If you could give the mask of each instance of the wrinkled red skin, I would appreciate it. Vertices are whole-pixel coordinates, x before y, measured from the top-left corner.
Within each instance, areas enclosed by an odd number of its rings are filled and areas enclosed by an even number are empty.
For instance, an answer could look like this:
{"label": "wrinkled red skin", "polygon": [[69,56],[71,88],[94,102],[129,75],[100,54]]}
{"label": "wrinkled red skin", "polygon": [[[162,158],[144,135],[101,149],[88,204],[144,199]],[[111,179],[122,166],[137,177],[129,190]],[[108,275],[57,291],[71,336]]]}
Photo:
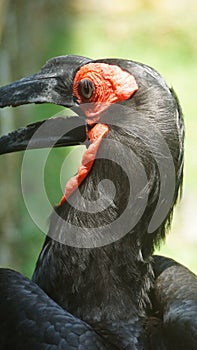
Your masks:
{"label": "wrinkled red skin", "polygon": [[77,174],[68,181],[65,187],[64,195],[61,200],[60,204],[67,200],[68,197],[79,187],[82,182],[86,177],[90,171],[93,165],[98,149],[103,138],[107,135],[109,131],[109,127],[105,124],[97,123],[88,133],[88,139],[90,143],[90,145],[87,150],[83,153],[82,163],[78,169],[78,170]]}
{"label": "wrinkled red skin", "polygon": [[[83,155],[82,163],[78,170],[77,174],[68,181],[65,187],[64,195],[61,200],[60,204],[63,204],[68,198],[80,185],[87,176],[93,166],[96,155],[103,138],[107,135],[111,128],[105,124],[99,123],[101,113],[112,104],[128,99],[137,91],[138,87],[134,77],[128,72],[115,65],[111,65],[103,63],[89,63],[80,68],[75,77],[73,87],[73,94],[77,99],[86,116],[86,123],[92,127],[87,133],[87,139],[90,143],[90,145]],[[88,79],[91,80],[95,88],[92,93],[91,97],[89,99],[85,99],[82,95],[79,94],[78,87],[79,82],[84,79]]]}

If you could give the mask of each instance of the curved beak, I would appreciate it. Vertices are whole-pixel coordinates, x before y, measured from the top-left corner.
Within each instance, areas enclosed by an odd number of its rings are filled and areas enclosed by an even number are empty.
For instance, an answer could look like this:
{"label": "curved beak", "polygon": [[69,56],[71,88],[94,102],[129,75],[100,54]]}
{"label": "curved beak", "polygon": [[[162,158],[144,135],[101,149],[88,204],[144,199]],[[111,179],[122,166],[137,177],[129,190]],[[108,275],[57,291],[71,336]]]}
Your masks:
{"label": "curved beak", "polygon": [[[27,148],[60,147],[81,144],[86,140],[86,129],[84,117],[73,94],[73,81],[76,71],[84,64],[91,60],[80,56],[59,56],[48,61],[41,71],[35,74],[21,79],[6,86],[0,88],[0,108],[8,106],[16,106],[33,103],[39,104],[44,103],[51,103],[71,108],[76,111],[80,110],[83,118],[79,116],[67,118],[56,118],[32,124],[24,128],[20,129],[0,138],[0,154],[23,150]],[[32,142],[29,144],[30,138]],[[37,132],[42,129],[42,132]]]}
{"label": "curved beak", "polygon": [[84,64],[90,61],[89,59],[78,56],[72,56],[61,56],[53,58],[47,62],[41,70],[41,71],[35,74],[21,79],[6,86],[0,88],[0,107],[2,108],[8,106],[17,106],[32,103],[51,103],[71,108],[78,106],[73,95],[73,81],[76,71]]}
{"label": "curved beak", "polygon": [[52,118],[31,124],[23,128],[20,128],[6,135],[0,136],[0,154],[3,154],[21,151],[28,149],[52,148],[69,146],[73,146],[83,144],[86,140],[86,127],[84,118],[72,116],[67,118],[63,117]]}

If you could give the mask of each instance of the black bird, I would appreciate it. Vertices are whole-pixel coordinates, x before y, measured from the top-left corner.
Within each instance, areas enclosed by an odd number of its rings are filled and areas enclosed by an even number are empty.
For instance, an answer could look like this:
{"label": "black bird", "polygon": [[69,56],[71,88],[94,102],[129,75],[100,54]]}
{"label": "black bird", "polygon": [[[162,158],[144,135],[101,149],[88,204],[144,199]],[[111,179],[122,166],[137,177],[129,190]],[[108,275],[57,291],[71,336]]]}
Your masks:
{"label": "black bird", "polygon": [[144,64],[122,59],[104,59],[94,60],[77,56],[61,56],[49,60],[39,73],[20,80],[0,89],[0,107],[20,105],[30,103],[52,103],[71,108],[77,113],[75,117],[53,119],[36,123],[2,137],[0,141],[0,152],[5,153],[31,148],[85,144],[86,148],[79,171],[67,184],[61,201],[52,214],[48,233],[31,281],[17,272],[6,269],[0,269],[0,349],[92,349],[173,350],[188,349],[193,350],[197,348],[197,276],[173,260],[159,256],[153,256],[154,247],[162,241],[171,222],[174,206],[179,196],[183,175],[184,129],[182,113],[174,91],[168,87],[159,73]]}

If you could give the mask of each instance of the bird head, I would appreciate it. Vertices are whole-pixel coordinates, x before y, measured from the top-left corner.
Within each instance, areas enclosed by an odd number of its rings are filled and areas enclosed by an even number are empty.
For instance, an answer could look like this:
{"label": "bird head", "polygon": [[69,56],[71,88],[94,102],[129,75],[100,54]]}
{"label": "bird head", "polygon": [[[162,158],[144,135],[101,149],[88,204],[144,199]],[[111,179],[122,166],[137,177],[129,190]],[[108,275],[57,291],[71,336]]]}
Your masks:
{"label": "bird head", "polygon": [[[62,226],[62,217],[72,225],[88,230],[88,238],[92,234],[93,246],[105,245],[118,240],[130,233],[135,245],[139,245],[145,256],[150,253],[154,244],[159,242],[165,235],[166,227],[170,222],[174,205],[177,199],[182,182],[183,168],[183,147],[184,131],[181,108],[173,90],[169,88],[159,73],[147,66],[130,60],[118,59],[105,59],[93,60],[78,56],[61,56],[49,60],[39,73],[19,80],[0,89],[0,107],[15,106],[31,103],[51,103],[70,108],[75,111],[75,117],[65,118],[57,118],[35,123],[0,138],[0,153],[6,153],[31,148],[74,145],[85,143],[87,148],[77,175],[68,181],[61,202],[56,211],[58,217],[51,226],[51,231],[58,231],[63,235],[69,229]],[[41,134],[37,131],[45,124]]]}

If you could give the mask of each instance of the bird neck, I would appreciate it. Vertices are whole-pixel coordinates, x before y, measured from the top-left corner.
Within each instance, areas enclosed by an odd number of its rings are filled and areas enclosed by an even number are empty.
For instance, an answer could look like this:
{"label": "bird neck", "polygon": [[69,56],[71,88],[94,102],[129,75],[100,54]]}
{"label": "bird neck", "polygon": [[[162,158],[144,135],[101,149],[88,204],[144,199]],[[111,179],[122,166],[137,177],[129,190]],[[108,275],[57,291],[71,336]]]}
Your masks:
{"label": "bird neck", "polygon": [[144,261],[139,247],[134,247],[129,236],[123,239],[110,245],[104,247],[88,249],[82,249],[66,246],[47,238],[37,264],[33,279],[42,289],[59,304],[68,311],[82,319],[90,323],[97,323],[116,319],[129,320],[134,319],[138,320],[145,315],[147,306],[149,306],[149,299],[148,295],[152,282],[153,277],[150,257]]}
{"label": "bird neck", "polygon": [[[103,142],[98,153],[99,157],[95,161],[91,171],[80,186],[80,192],[75,191],[71,197],[71,201],[66,201],[56,208],[52,216],[47,240],[40,255],[33,278],[33,280],[66,310],[91,323],[111,319],[120,319],[127,320],[144,316],[149,302],[148,294],[152,284],[152,277],[151,256],[153,249],[153,238],[147,231],[151,210],[146,210],[138,215],[141,209],[135,202],[135,198],[142,198],[147,196],[147,187],[145,182],[142,187],[131,185],[127,174],[132,174],[133,183],[137,184],[140,177],[139,170],[135,168],[136,164],[132,162],[133,153],[126,152],[124,159],[125,168],[118,163],[120,156],[119,151],[124,152],[121,148],[127,146],[127,138],[115,130],[111,130],[111,135],[114,139],[120,137],[122,144],[110,142],[107,148]],[[117,190],[114,196],[111,195],[111,182]],[[128,192],[133,194],[132,200],[128,200]],[[108,180],[107,185],[101,180]],[[106,153],[102,158],[102,151]],[[96,202],[99,207],[94,207]],[[109,158],[113,154],[114,159]]]}

